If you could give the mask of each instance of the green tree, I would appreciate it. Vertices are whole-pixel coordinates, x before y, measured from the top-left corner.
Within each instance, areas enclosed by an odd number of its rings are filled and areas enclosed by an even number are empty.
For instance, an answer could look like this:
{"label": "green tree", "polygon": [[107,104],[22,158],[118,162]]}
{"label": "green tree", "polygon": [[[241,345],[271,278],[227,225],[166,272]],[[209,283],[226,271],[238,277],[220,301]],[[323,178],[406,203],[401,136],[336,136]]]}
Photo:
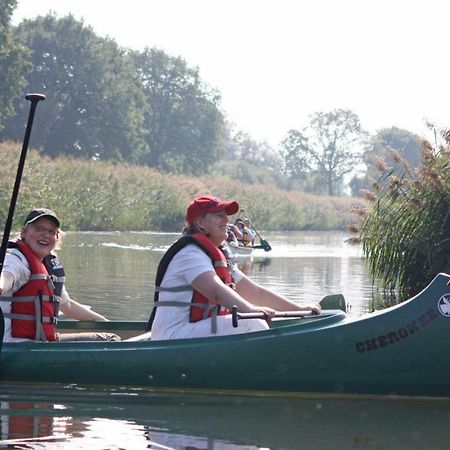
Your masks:
{"label": "green tree", "polygon": [[308,126],[302,131],[290,130],[281,145],[281,154],[284,160],[284,170],[288,173],[299,176],[307,174],[313,178],[316,188],[322,185],[326,188],[326,194],[333,196],[339,192],[344,176],[353,170],[360,161],[362,152],[366,144],[367,134],[362,128],[358,116],[350,110],[338,109],[329,112],[319,112],[312,115]]}
{"label": "green tree", "polygon": [[13,98],[20,96],[23,100],[24,94],[23,89],[26,83],[25,76],[27,71],[32,66],[27,62],[28,52],[21,42],[12,32],[10,26],[10,20],[13,12],[17,4],[17,0],[0,0],[0,9],[2,12],[0,16],[0,102],[1,106],[0,111],[0,131],[4,128],[6,119],[10,116],[14,115]]}
{"label": "green tree", "polygon": [[141,158],[141,162],[165,172],[196,174],[203,173],[222,156],[225,125],[224,118],[219,106],[220,98],[219,94],[202,83],[198,69],[190,69],[182,58],[170,57],[161,50],[148,48],[141,52],[135,52],[133,57],[145,95],[148,107],[145,117],[147,151]]}
{"label": "green tree", "polygon": [[[33,135],[33,142],[43,153],[53,156],[64,154],[85,158],[110,159],[135,161],[144,150],[145,144],[143,134],[144,100],[132,63],[126,51],[118,47],[112,40],[97,37],[91,28],[76,20],[70,15],[60,19],[50,13],[47,16],[25,21],[17,27],[17,34],[23,37],[31,51],[32,70],[27,77],[29,91],[45,93],[48,99],[42,104]],[[11,131],[6,137],[18,140],[23,125],[16,117],[10,126]],[[25,106],[20,97],[16,101],[16,110],[19,114]]]}
{"label": "green tree", "polygon": [[266,170],[279,171],[281,166],[281,161],[279,156],[273,148],[265,141],[257,141],[254,139],[247,133],[241,130],[237,131],[237,132],[230,134],[226,144],[226,159],[234,160],[245,161],[257,167],[265,168]]}

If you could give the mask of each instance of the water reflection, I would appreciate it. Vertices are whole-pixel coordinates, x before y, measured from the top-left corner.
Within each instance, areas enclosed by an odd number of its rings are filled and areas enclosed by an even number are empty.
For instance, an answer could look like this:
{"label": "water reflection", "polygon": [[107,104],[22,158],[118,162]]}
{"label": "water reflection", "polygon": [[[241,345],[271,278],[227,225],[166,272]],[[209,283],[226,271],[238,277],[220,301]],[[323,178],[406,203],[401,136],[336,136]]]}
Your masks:
{"label": "water reflection", "polygon": [[[388,398],[334,398],[328,397],[278,398],[217,395],[162,394],[143,390],[101,390],[88,388],[47,386],[45,390],[28,385],[0,385],[2,445],[9,439],[30,439],[35,449],[40,442],[43,448],[62,448],[61,442],[70,442],[71,448],[112,448],[231,449],[355,449],[407,449],[416,448],[441,449],[447,446],[447,426],[450,419],[450,402],[446,400],[420,400]],[[22,431],[11,431],[14,419],[20,424]],[[30,403],[25,406],[24,399]]]}

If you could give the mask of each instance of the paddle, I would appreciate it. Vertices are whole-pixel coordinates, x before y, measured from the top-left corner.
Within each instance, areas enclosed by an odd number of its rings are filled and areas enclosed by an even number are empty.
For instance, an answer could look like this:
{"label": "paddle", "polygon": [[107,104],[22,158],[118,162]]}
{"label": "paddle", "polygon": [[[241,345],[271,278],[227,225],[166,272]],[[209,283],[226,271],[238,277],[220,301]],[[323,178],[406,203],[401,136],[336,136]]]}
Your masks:
{"label": "paddle", "polygon": [[[324,310],[319,314],[309,311],[304,312],[298,311],[289,311],[279,312],[275,313],[274,318],[295,318],[299,319],[308,318],[321,318],[336,314],[336,311],[332,312],[334,310]],[[238,313],[236,308],[234,306],[232,309],[232,324],[235,329],[238,325],[238,320],[245,319],[267,319],[267,316],[263,313]]]}
{"label": "paddle", "polygon": [[[7,248],[11,230],[15,207],[18,195],[28,147],[36,107],[39,101],[45,100],[45,96],[41,94],[26,94],[25,99],[31,102],[29,114],[24,139],[21,154],[18,167],[14,186],[8,214],[3,235],[2,243],[0,249],[0,277],[2,272]],[[3,341],[4,327],[4,318],[0,308],[1,317],[0,318],[0,353],[1,351],[1,345]]]}
{"label": "paddle", "polygon": [[253,224],[245,213],[244,209],[239,210],[243,213],[245,219],[249,220],[251,224],[252,223],[252,227],[258,237],[260,241],[260,245],[253,246],[253,248],[258,249],[262,249],[267,252],[272,250],[271,246],[270,245],[267,240],[263,239],[256,228]]}
{"label": "paddle", "polygon": [[[344,296],[341,294],[331,294],[324,297],[319,303],[323,309],[321,315],[311,311],[281,311],[276,313],[274,317],[277,318],[290,318],[321,317],[325,316],[327,310],[341,310],[346,313],[346,304]],[[235,328],[238,326],[238,320],[243,319],[266,319],[266,315],[263,313],[239,313],[236,306],[232,306],[232,323]]]}
{"label": "paddle", "polygon": [[325,295],[319,303],[322,308],[322,310],[334,309],[335,310],[342,310],[343,312],[347,312],[347,305],[344,297],[343,294],[331,294],[329,295]]}
{"label": "paddle", "polygon": [[14,186],[8,214],[3,235],[2,243],[0,249],[0,276],[2,271],[12,225],[15,207],[18,195],[27,152],[28,148],[29,140],[33,123],[36,107],[39,101],[45,100],[45,95],[41,94],[27,94],[25,97],[26,100],[30,100],[31,104],[21,153]]}

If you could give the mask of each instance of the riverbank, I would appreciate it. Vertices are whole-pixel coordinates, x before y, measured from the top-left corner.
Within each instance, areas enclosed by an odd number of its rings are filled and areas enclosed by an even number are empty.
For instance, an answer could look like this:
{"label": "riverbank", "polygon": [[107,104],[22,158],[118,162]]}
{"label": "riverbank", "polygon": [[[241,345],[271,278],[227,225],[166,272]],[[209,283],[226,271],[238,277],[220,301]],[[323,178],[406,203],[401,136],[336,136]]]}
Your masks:
{"label": "riverbank", "polygon": [[[297,191],[284,191],[269,185],[250,185],[225,177],[210,176],[198,177],[189,177],[181,175],[163,174],[147,167],[93,160],[89,161],[61,157],[53,159],[40,155],[36,150],[29,150],[15,213],[14,228],[20,228],[20,219],[33,207],[44,206],[55,210],[61,218],[63,229],[85,231],[143,231],[147,230],[162,231],[178,231],[183,227],[185,207],[194,196],[210,193],[223,198],[236,199],[260,230],[287,231],[317,230],[342,230],[356,220],[352,212],[354,206],[364,201],[356,198],[316,196]],[[0,220],[5,222],[8,210],[20,155],[21,144],[13,142],[0,143]]]}

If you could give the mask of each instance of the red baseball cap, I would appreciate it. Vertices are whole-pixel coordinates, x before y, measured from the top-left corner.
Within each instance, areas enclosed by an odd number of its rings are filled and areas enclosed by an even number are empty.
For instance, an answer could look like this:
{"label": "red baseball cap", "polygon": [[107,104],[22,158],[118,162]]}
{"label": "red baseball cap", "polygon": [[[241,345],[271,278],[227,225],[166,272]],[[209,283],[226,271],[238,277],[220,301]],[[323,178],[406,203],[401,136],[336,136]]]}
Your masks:
{"label": "red baseball cap", "polygon": [[207,195],[195,198],[188,207],[186,213],[186,221],[189,225],[193,225],[195,220],[200,217],[207,213],[219,212],[224,210],[228,215],[233,215],[239,211],[239,204],[235,201],[222,201],[213,196]]}

